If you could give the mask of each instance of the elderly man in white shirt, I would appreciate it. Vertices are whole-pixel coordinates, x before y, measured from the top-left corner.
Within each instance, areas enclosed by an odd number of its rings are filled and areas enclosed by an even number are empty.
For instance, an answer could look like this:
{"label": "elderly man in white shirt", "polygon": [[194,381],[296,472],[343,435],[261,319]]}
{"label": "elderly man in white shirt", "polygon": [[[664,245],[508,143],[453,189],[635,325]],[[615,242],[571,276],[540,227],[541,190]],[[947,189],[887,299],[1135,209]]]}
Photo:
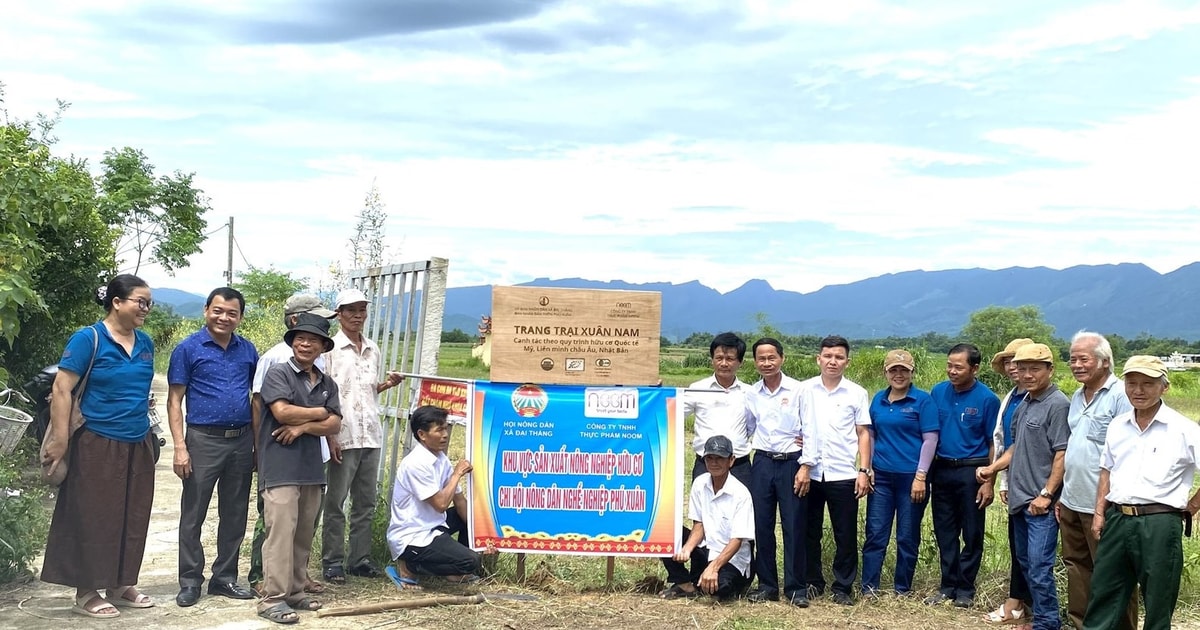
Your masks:
{"label": "elderly man in white shirt", "polygon": [[858,540],[858,500],[866,496],[872,485],[871,459],[873,449],[870,431],[869,398],[866,389],[842,376],[850,360],[850,344],[844,337],[834,335],[822,339],[817,360],[821,374],[802,382],[801,418],[803,423],[813,425],[816,445],[805,442],[806,457],[815,457],[815,466],[800,465],[796,481],[799,494],[809,496],[806,511],[806,581],[809,597],[822,595],[826,584],[823,572],[821,546],[825,507],[827,503],[835,542],[833,569],[832,599],[836,604],[853,605],[852,587],[857,576]]}
{"label": "elderly man in white shirt", "polygon": [[808,607],[807,589],[804,583],[805,555],[806,498],[798,495],[796,477],[801,464],[813,466],[815,457],[803,458],[804,429],[800,416],[800,382],[784,374],[781,369],[784,359],[782,344],[774,338],[763,338],[753,343],[752,352],[761,379],[752,386],[749,407],[754,433],[751,440],[754,450],[751,487],[754,509],[756,547],[755,570],[759,587],[747,597],[752,602],[779,600],[780,589],[776,555],[775,517],[777,508],[783,537],[784,570],[783,591],[787,601],[801,608]]}
{"label": "elderly man in white shirt", "polygon": [[714,370],[713,376],[692,383],[684,393],[684,414],[694,418],[694,431],[693,448],[696,455],[692,471],[692,479],[706,472],[703,456],[703,449],[707,439],[715,435],[723,435],[732,442],[735,460],[730,473],[749,489],[751,482],[750,443],[749,439],[754,430],[748,421],[747,406],[748,385],[738,379],[737,373],[743,362],[746,349],[746,343],[734,333],[726,332],[715,336],[710,344],[710,356]]}
{"label": "elderly man in white shirt", "polygon": [[[390,371],[380,380],[382,356],[376,343],[363,334],[370,300],[360,289],[349,288],[338,293],[335,309],[340,329],[333,337],[334,348],[325,355],[328,375],[338,384],[343,417],[339,435],[329,437],[330,459],[327,470],[328,487],[324,500],[324,525],[322,529],[322,562],[324,579],[336,584],[345,583],[346,573],[367,578],[381,577],[382,573],[371,561],[372,525],[378,491],[378,475],[383,437],[383,430],[379,412],[378,394],[399,384],[403,378],[398,372]],[[346,545],[346,521],[349,520],[349,552]],[[351,508],[348,520],[345,508],[348,498]]]}
{"label": "elderly man in white shirt", "polygon": [[1098,544],[1088,606],[1082,627],[1086,630],[1109,630],[1118,627],[1135,586],[1140,586],[1145,608],[1143,630],[1168,629],[1178,596],[1183,563],[1182,535],[1191,533],[1191,516],[1200,510],[1200,490],[1189,497],[1200,461],[1200,425],[1167,406],[1161,398],[1169,387],[1167,368],[1158,357],[1139,355],[1128,358],[1123,371],[1125,390],[1133,410],[1116,417],[1110,424],[1100,462],[1100,472],[1092,528]]}
{"label": "elderly man in white shirt", "polygon": [[[1067,611],[1069,620],[1074,627],[1081,628],[1086,611],[1098,540],[1090,533],[1099,478],[1101,452],[1110,423],[1116,417],[1132,409],[1121,382],[1113,373],[1113,355],[1110,343],[1103,336],[1093,332],[1080,331],[1072,339],[1069,356],[1069,364],[1073,376],[1081,385],[1071,397],[1068,418],[1070,433],[1065,455],[1065,473],[1062,494],[1055,508],[1060,530],[1062,559],[1067,571]],[[1118,630],[1135,630],[1137,626],[1137,598],[1131,598],[1126,609],[1126,614],[1117,626]]]}

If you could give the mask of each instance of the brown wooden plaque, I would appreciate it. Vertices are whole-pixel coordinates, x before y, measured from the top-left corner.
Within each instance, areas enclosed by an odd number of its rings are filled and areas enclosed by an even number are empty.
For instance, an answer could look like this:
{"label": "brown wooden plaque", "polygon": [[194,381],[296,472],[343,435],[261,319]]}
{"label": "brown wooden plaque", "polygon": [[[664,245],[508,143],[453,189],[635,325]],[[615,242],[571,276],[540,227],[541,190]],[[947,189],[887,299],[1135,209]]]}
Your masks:
{"label": "brown wooden plaque", "polygon": [[492,349],[490,379],[497,382],[600,385],[653,385],[659,380],[659,353],[661,322],[661,296],[660,292],[495,286],[492,295]]}

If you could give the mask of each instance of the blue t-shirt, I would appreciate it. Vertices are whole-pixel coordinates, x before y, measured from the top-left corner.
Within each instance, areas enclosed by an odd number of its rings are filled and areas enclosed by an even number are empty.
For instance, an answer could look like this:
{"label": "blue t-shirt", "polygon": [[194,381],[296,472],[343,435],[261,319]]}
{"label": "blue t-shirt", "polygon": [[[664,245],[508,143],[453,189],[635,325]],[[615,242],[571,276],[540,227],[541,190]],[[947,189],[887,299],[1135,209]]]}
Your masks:
{"label": "blue t-shirt", "polygon": [[880,471],[894,473],[915,473],[918,465],[923,433],[940,431],[937,408],[929,394],[911,385],[906,395],[898,401],[888,401],[889,388],[882,390],[874,396],[869,409],[874,437],[873,468]]}
{"label": "blue t-shirt", "polygon": [[85,421],[84,428],[108,439],[125,442],[138,442],[144,440],[149,428],[148,401],[154,370],[154,346],[149,336],[138,329],[134,331],[133,354],[127,354],[124,348],[112,338],[106,326],[99,323],[75,332],[68,341],[58,367],[83,377],[92,358],[94,331],[99,335],[95,361],[81,399],[81,411]]}
{"label": "blue t-shirt", "polygon": [[949,381],[942,381],[932,388],[931,395],[938,409],[940,429],[937,456],[950,459],[987,458],[992,444],[992,434],[999,411],[999,398],[984,384],[976,380],[966,392],[957,392]]}
{"label": "blue t-shirt", "polygon": [[250,390],[259,357],[254,345],[243,337],[233,334],[226,348],[219,346],[206,327],[184,339],[172,353],[167,375],[170,385],[182,385],[187,387],[185,398],[187,411],[187,424],[229,427],[241,427],[250,424]]}
{"label": "blue t-shirt", "polygon": [[1006,450],[1012,446],[1014,440],[1012,428],[1012,420],[1015,412],[1020,405],[1025,394],[1024,390],[1014,389],[1009,396],[1009,401],[1004,410],[1002,417],[1002,421],[1003,443]]}

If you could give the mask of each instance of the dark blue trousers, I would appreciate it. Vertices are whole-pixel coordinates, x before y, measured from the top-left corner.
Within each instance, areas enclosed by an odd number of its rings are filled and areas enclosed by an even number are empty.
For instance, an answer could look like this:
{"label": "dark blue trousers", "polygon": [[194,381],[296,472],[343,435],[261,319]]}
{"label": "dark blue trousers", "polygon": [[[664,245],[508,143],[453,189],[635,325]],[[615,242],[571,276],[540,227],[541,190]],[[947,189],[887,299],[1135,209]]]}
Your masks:
{"label": "dark blue trousers", "polygon": [[798,497],[794,491],[794,479],[799,467],[797,459],[776,460],[756,453],[751,468],[751,490],[755,522],[756,557],[754,567],[760,589],[778,593],[780,589],[776,556],[777,547],[775,529],[777,508],[782,531],[784,571],[784,593],[786,598],[804,590],[803,575],[805,564],[806,498]]}

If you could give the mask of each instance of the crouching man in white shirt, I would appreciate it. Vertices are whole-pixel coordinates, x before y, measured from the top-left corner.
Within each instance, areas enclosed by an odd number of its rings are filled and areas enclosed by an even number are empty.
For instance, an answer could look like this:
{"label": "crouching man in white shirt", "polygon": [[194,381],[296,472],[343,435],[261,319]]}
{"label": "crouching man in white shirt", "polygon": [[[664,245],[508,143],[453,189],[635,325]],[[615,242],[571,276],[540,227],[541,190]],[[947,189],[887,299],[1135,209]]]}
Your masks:
{"label": "crouching man in white shirt", "polygon": [[[751,542],[754,538],[755,524],[751,495],[745,486],[729,473],[735,459],[730,438],[716,434],[705,442],[703,460],[708,472],[695,477],[690,494],[688,515],[695,522],[690,530],[684,529],[686,540],[673,557],[662,559],[672,586],[661,594],[662,598],[698,597],[703,593],[724,600],[734,599],[750,584]],[[690,570],[683,564],[691,560]]]}
{"label": "crouching man in white shirt", "polygon": [[420,590],[417,574],[437,575],[456,583],[475,582],[482,563],[479,554],[453,539],[452,534],[466,522],[466,501],[459,487],[461,481],[473,468],[466,458],[452,465],[446,454],[450,438],[446,409],[430,406],[421,406],[410,416],[410,425],[418,444],[401,461],[393,490],[390,521],[387,532],[387,541],[395,566],[389,566],[385,571],[395,584],[402,589]]}

